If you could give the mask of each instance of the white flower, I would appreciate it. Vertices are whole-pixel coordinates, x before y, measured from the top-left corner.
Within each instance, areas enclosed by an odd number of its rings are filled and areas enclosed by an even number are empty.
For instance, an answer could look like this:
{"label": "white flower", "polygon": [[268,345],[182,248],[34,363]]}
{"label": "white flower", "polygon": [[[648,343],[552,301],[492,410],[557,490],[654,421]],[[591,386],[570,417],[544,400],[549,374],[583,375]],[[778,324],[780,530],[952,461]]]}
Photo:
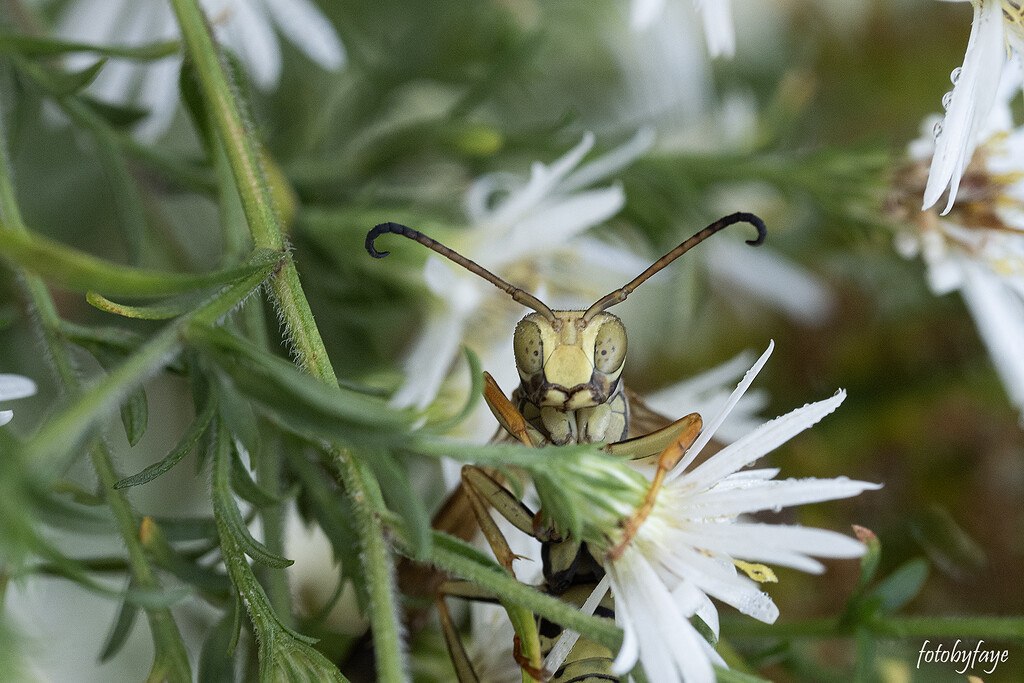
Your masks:
{"label": "white flower", "polygon": [[[481,177],[468,190],[465,202],[471,229],[448,245],[466,257],[544,298],[548,288],[561,280],[567,260],[595,259],[632,266],[637,258],[624,249],[591,240],[579,242],[579,234],[615,215],[625,204],[624,190],[616,184],[595,188],[591,187],[628,165],[651,144],[651,133],[643,130],[625,145],[588,163],[580,164],[595,142],[589,132],[576,147],[550,165],[534,162],[529,179],[501,172]],[[425,326],[404,362],[406,379],[391,401],[396,405],[424,408],[434,400],[464,339],[473,339],[473,348],[488,351],[509,349],[501,364],[490,365],[490,353],[482,353],[482,360],[499,382],[519,377],[507,359],[512,358],[510,329],[524,310],[491,284],[433,254],[429,256],[422,274],[429,290],[437,296],[428,312]],[[496,306],[481,306],[489,298]],[[502,377],[495,368],[508,370]]]}
{"label": "white flower", "polygon": [[[280,79],[282,65],[280,44],[275,28],[313,61],[328,70],[338,69],[344,64],[346,57],[343,45],[328,20],[310,0],[201,0],[200,4],[213,24],[218,40],[235,53],[258,87],[264,90],[275,89]],[[134,46],[180,38],[179,29],[169,3],[164,0],[76,0],[68,5],[58,22],[56,32],[62,38],[90,43]],[[150,114],[136,127],[137,134],[145,138],[156,138],[166,130],[176,111],[178,74],[181,64],[181,57],[170,57],[151,64],[112,59],[107,63],[88,90],[99,99],[116,104],[142,106]],[[95,62],[94,55],[80,54],[69,57],[69,68],[83,68]]]}
{"label": "white flower", "polygon": [[[751,353],[744,352],[726,362],[699,374],[663,388],[643,397],[643,402],[656,411],[673,419],[694,412],[704,415],[718,414],[730,399],[729,387],[751,366]],[[745,394],[718,431],[717,436],[719,441],[729,444],[761,423],[756,414],[767,406],[768,394],[762,390]]]}
{"label": "white flower", "polygon": [[[999,94],[981,129],[973,162],[965,169],[963,189],[944,215],[939,217],[932,211],[918,214],[915,228],[897,236],[897,249],[905,256],[921,255],[926,264],[929,286],[937,296],[959,289],[976,324],[1009,397],[1024,418],[1024,252],[1024,128],[1014,128],[1008,101],[1019,85],[1017,68],[1004,73]],[[925,162],[932,147],[930,136],[926,134],[909,146],[912,157]]]}
{"label": "white flower", "polygon": [[[735,32],[731,9],[731,0],[694,0],[695,9],[701,16],[710,57],[733,57],[735,52]],[[631,9],[631,25],[638,30],[646,30],[656,23],[664,10],[666,0],[632,0]]]}
{"label": "white flower", "polygon": [[835,297],[830,288],[816,274],[772,249],[765,247],[753,249],[736,239],[725,238],[711,242],[705,252],[706,263],[711,277],[733,289],[741,290],[751,302],[739,302],[763,304],[783,314],[791,320],[809,326],[825,324],[831,316],[835,307]]}
{"label": "white flower", "polygon": [[[0,374],[0,402],[14,400],[34,395],[37,389],[36,385],[32,380],[22,376],[14,374]],[[10,422],[13,417],[13,411],[7,410],[0,410],[0,425],[4,425]]]}
{"label": "white flower", "polygon": [[[948,213],[955,201],[963,173],[970,161],[981,131],[996,100],[1000,77],[1007,63],[1008,48],[1019,58],[1024,50],[1024,35],[1021,3],[1008,0],[971,0],[974,10],[974,19],[962,67],[957,68],[952,74],[953,90],[942,101],[947,110],[944,119],[935,128],[937,143],[924,196],[923,210],[934,205],[949,187],[948,201],[943,213]],[[1019,79],[1014,85],[1015,89],[1021,88]]]}
{"label": "white flower", "polygon": [[740,515],[853,496],[879,485],[843,478],[829,479],[775,480],[778,469],[742,470],[832,412],[846,397],[842,390],[831,398],[798,409],[764,424],[715,454],[691,471],[685,471],[742,395],[773,350],[771,345],[740,383],[722,411],[706,424],[705,430],[676,467],[668,473],[650,511],[631,537],[617,538],[603,560],[616,604],[616,621],[626,635],[613,669],[623,675],[639,660],[651,683],[714,681],[713,665],[726,665],[689,621],[696,614],[718,638],[719,624],[712,597],[764,622],[773,623],[779,611],[769,596],[741,572],[771,574],[761,563],[771,563],[818,574],[825,568],[811,557],[854,558],[865,552],[862,543],[836,532],[799,526],[771,524],[743,520]]}

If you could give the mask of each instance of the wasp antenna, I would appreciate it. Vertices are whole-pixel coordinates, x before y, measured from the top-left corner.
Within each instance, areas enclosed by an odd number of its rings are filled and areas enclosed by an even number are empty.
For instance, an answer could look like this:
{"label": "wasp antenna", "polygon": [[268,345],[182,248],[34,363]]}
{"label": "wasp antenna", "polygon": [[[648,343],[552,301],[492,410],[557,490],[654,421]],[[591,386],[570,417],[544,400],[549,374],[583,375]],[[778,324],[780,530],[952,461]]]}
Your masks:
{"label": "wasp antenna", "polygon": [[423,245],[477,275],[507,293],[517,302],[540,313],[553,322],[558,320],[550,308],[533,295],[507,282],[495,274],[437,241],[416,230],[400,224],[390,222],[377,225],[368,232],[365,242],[365,248],[370,255],[376,258],[383,258],[391,253],[387,251],[381,252],[375,248],[374,243],[377,238],[386,233],[397,234],[418,242]]}
{"label": "wasp antenna", "polygon": [[720,230],[737,223],[749,223],[757,229],[758,234],[755,239],[747,240],[746,243],[755,246],[762,244],[767,236],[767,229],[762,219],[752,213],[738,212],[722,218],[699,231],[654,263],[633,280],[621,288],[616,290],[601,298],[586,311],[583,317],[584,323],[588,322],[598,313],[625,300],[638,286],[692,248]]}

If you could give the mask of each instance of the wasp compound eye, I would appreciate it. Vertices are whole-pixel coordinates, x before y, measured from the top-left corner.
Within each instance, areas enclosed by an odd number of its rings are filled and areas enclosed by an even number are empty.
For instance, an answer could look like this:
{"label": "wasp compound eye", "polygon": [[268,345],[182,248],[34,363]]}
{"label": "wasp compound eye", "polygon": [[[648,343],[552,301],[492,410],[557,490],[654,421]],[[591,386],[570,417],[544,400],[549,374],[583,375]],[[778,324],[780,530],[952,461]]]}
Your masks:
{"label": "wasp compound eye", "polygon": [[542,371],[543,363],[543,343],[539,326],[531,321],[523,320],[516,327],[513,340],[515,361],[521,373],[526,376],[532,376]]}
{"label": "wasp compound eye", "polygon": [[595,344],[594,357],[594,366],[600,372],[606,374],[612,374],[621,368],[625,358],[627,346],[627,340],[625,326],[617,319],[612,319],[602,324],[598,331]]}

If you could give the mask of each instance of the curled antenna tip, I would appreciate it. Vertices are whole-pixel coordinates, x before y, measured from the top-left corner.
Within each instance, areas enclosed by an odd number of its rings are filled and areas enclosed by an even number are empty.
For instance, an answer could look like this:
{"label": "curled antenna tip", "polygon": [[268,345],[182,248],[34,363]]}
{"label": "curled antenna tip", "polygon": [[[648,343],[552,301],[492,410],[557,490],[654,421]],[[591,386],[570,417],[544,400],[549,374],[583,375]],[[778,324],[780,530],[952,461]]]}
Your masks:
{"label": "curled antenna tip", "polygon": [[390,222],[377,225],[368,232],[365,241],[365,248],[370,255],[375,258],[383,258],[389,255],[389,251],[379,252],[374,245],[376,238],[385,233],[394,233],[401,234],[401,229],[405,226],[400,226]]}
{"label": "curled antenna tip", "polygon": [[746,222],[754,226],[758,232],[756,239],[746,240],[747,245],[756,246],[763,244],[767,235],[767,228],[763,220],[755,214],[749,213],[738,213],[733,215],[734,220],[731,222]]}

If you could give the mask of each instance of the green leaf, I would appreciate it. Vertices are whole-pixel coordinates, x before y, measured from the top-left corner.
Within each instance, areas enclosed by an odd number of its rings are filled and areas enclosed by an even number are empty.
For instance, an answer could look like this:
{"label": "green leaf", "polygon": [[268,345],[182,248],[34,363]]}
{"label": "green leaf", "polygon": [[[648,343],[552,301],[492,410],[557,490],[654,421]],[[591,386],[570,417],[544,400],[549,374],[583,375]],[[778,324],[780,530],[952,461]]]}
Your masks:
{"label": "green leaf", "polygon": [[183,61],[179,77],[179,87],[185,107],[198,134],[209,159],[217,148],[216,132],[213,127],[212,122],[194,65],[190,58]]}
{"label": "green leaf", "polygon": [[533,587],[522,584],[492,559],[485,556],[467,544],[440,532],[435,532],[431,553],[431,561],[440,568],[466,579],[501,596],[504,602],[520,605],[549,620],[577,631],[587,638],[617,651],[621,643],[622,633],[610,619],[585,615],[576,607],[554,597],[545,594]]}
{"label": "green leaf", "polygon": [[189,339],[231,377],[234,387],[240,392],[255,399],[268,413],[292,427],[301,434],[314,434],[347,442],[379,444],[396,430],[405,431],[413,420],[410,413],[393,409],[378,397],[324,384],[285,360],[268,354],[251,343],[236,337],[223,330],[193,326],[189,331]]}
{"label": "green leaf", "polygon": [[130,446],[134,447],[141,439],[147,429],[148,421],[148,403],[145,391],[142,387],[129,395],[121,406],[120,411],[122,421]]}
{"label": "green leaf", "polygon": [[134,475],[124,478],[117,482],[115,488],[120,489],[145,484],[171,469],[189,453],[209,426],[218,406],[214,401],[207,399],[207,403],[196,417],[192,424],[173,449],[160,461],[151,465]]}
{"label": "green leaf", "polygon": [[237,601],[232,601],[232,606],[210,631],[203,643],[200,655],[197,682],[202,683],[232,683],[236,680],[235,673],[234,660],[231,654],[233,650],[232,643],[240,623],[238,618],[241,608]]}
{"label": "green leaf", "polygon": [[903,564],[877,585],[871,592],[871,597],[880,598],[882,602],[880,609],[884,612],[893,612],[901,608],[911,601],[922,589],[929,573],[929,563],[923,558],[916,558]]}
{"label": "green leaf", "polygon": [[0,245],[0,254],[44,278],[58,283],[69,289],[80,291],[97,291],[109,296],[130,296],[139,297],[162,296],[222,286],[262,271],[267,272],[284,258],[283,253],[270,250],[257,250],[247,263],[204,274],[188,274],[147,270],[108,262],[39,235],[30,236],[6,231]]}
{"label": "green leaf", "polygon": [[211,517],[168,517],[152,516],[153,520],[160,528],[169,541],[184,541],[215,540],[217,536],[217,529],[215,520]]}
{"label": "green leaf", "polygon": [[99,661],[103,663],[108,661],[116,655],[124,645],[131,630],[139,611],[139,605],[124,600],[121,605],[99,656]]}
{"label": "green leaf", "polygon": [[364,461],[368,464],[375,474],[388,507],[396,512],[402,520],[411,559],[421,562],[426,560],[429,553],[431,538],[430,516],[424,506],[420,496],[414,491],[406,468],[401,466],[395,459],[385,452],[378,452],[364,457]]}
{"label": "green leaf", "polygon": [[367,607],[366,583],[359,554],[359,537],[353,522],[354,518],[348,498],[319,466],[309,461],[301,448],[294,447],[285,449],[289,469],[297,475],[301,485],[300,503],[306,506],[331,543],[336,560],[340,562],[343,578],[352,580],[361,609],[365,612]]}
{"label": "green leaf", "polygon": [[295,494],[285,494],[279,495],[273,494],[262,487],[253,480],[242,461],[238,450],[233,447],[231,462],[231,482],[233,490],[240,497],[258,508],[269,507],[283,503]]}
{"label": "green leaf", "polygon": [[[114,129],[125,129],[140,121],[149,115],[149,110],[141,107],[125,103],[115,104],[94,98],[87,92],[77,94],[77,100],[83,107],[88,109],[94,116],[108,124]],[[117,141],[119,147],[126,148],[129,146]]]}
{"label": "green leaf", "polygon": [[450,418],[428,426],[429,430],[436,433],[444,433],[459,425],[472,414],[482,397],[484,384],[482,367],[478,357],[468,346],[464,346],[463,351],[469,366],[471,385],[466,401],[459,413]]}
{"label": "green leaf", "polygon": [[85,294],[87,302],[94,307],[103,311],[128,318],[154,320],[160,320],[174,318],[198,308],[213,297],[214,291],[202,291],[184,294],[155,304],[145,305],[131,305],[114,302],[93,291],[89,291]]}
{"label": "green leaf", "polygon": [[20,54],[26,56],[48,56],[72,53],[88,52],[110,57],[143,61],[159,60],[177,54],[180,50],[180,41],[164,41],[135,46],[103,45],[72,41],[67,41],[50,37],[4,33],[0,35],[0,53],[11,54]]}
{"label": "green leaf", "polygon": [[67,72],[46,68],[41,69],[45,79],[43,85],[51,96],[58,98],[72,95],[89,86],[98,75],[100,71],[106,63],[106,58],[102,58],[90,66],[75,72]]}
{"label": "green leaf", "polygon": [[124,599],[149,610],[167,608],[180,603],[192,595],[193,591],[189,586],[171,588],[151,589],[132,587],[124,593]]}
{"label": "green leaf", "polygon": [[250,401],[240,394],[233,385],[230,379],[215,370],[214,373],[218,395],[219,413],[232,437],[238,440],[250,454],[259,454],[261,449],[261,438],[256,415]]}
{"label": "green leaf", "polygon": [[770,683],[768,680],[760,677],[731,669],[725,669],[715,665],[714,669],[717,683]]}
{"label": "green leaf", "polygon": [[235,503],[230,486],[231,450],[230,436],[225,428],[218,423],[216,431],[217,435],[217,442],[214,454],[214,471],[212,493],[214,510],[219,522],[246,554],[266,566],[278,568],[290,566],[293,561],[273,553],[263,544],[252,537]]}
{"label": "green leaf", "polygon": [[[130,446],[134,447],[143,436],[148,426],[148,403],[144,387],[140,387],[126,396],[120,407],[120,414],[125,433]],[[119,354],[112,352],[106,347],[97,346],[92,349],[94,356],[103,368],[109,372],[124,361],[124,357]]]}
{"label": "green leaf", "polygon": [[875,575],[881,561],[881,544],[876,534],[869,529],[855,525],[854,530],[858,540],[865,544],[867,550],[860,560],[861,570],[856,593],[862,593]]}
{"label": "green leaf", "polygon": [[186,558],[167,543],[166,539],[162,537],[158,540],[152,539],[147,540],[145,546],[153,558],[154,564],[182,581],[197,591],[201,591],[208,600],[215,596],[222,599],[230,593],[230,583],[227,577],[222,573],[201,565],[196,562]]}
{"label": "green leaf", "polygon": [[137,332],[125,328],[114,326],[87,326],[63,320],[60,324],[60,333],[70,341],[92,352],[95,347],[108,347],[108,351],[124,354],[131,353],[145,342],[146,338]]}

